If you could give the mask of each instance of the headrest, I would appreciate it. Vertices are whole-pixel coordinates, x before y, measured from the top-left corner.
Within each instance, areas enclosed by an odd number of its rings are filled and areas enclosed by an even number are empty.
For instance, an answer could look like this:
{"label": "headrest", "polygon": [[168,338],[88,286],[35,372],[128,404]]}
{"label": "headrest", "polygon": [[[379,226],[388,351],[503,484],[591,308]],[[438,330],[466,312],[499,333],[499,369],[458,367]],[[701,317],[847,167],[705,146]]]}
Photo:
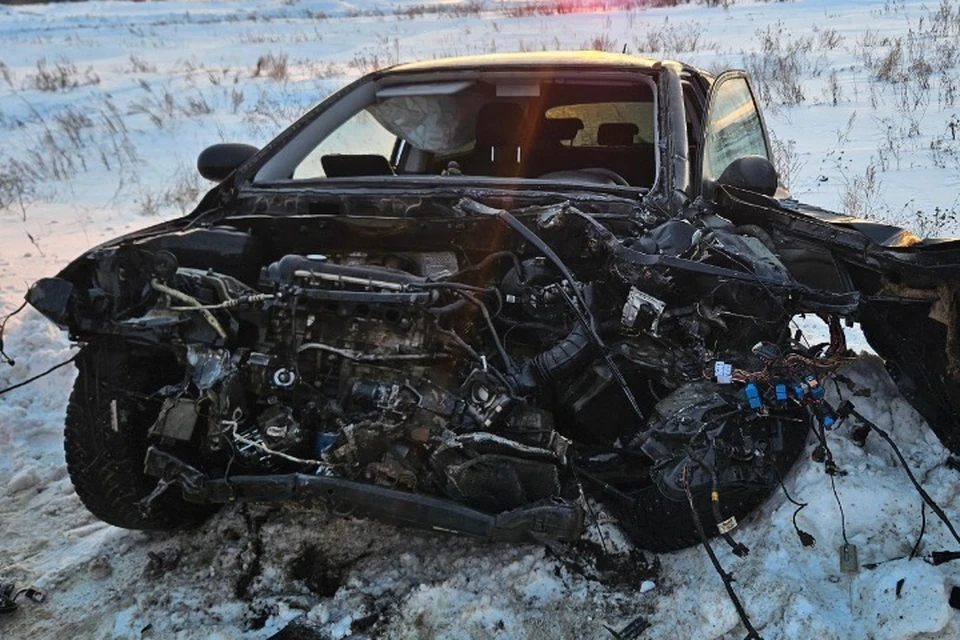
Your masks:
{"label": "headrest", "polygon": [[633,144],[634,137],[639,131],[639,127],[633,123],[604,123],[598,126],[597,135],[597,140],[599,145],[604,146],[628,146]]}
{"label": "headrest", "polygon": [[554,142],[558,141],[571,140],[577,136],[578,132],[584,128],[584,124],[582,120],[578,118],[548,118],[541,120],[538,138],[544,142]]}
{"label": "headrest", "polygon": [[517,147],[522,145],[524,118],[523,111],[519,104],[512,102],[491,102],[484,105],[478,113],[475,127],[477,146],[496,147],[512,146]]}

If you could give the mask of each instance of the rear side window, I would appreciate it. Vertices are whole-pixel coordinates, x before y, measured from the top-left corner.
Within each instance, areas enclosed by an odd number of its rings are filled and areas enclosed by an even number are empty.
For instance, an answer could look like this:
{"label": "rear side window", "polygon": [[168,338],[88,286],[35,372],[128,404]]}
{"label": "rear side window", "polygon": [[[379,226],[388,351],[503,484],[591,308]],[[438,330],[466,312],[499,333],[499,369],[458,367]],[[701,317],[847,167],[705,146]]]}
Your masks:
{"label": "rear side window", "polygon": [[734,77],[721,81],[714,94],[707,126],[703,175],[706,180],[715,180],[732,161],[748,155],[758,155],[769,158],[767,146],[758,110],[746,80],[742,77]]}

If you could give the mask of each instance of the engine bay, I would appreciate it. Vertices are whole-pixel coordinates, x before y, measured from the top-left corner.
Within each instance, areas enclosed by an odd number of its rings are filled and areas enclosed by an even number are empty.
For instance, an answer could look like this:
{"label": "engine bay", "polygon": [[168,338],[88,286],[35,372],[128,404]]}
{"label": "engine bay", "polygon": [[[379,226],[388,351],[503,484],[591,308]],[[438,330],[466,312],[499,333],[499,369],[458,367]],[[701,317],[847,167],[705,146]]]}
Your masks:
{"label": "engine bay", "polygon": [[[94,251],[86,265],[90,287],[69,294],[61,315],[74,317],[74,333],[175,362],[184,372],[181,380],[148,391],[160,408],[149,430],[145,472],[162,480],[143,508],[173,484],[194,502],[337,497],[390,519],[401,502],[421,515],[398,519],[423,526],[455,529],[507,539],[529,539],[531,533],[571,540],[582,534],[586,494],[603,495],[635,537],[651,547],[645,534],[658,519],[637,506],[667,518],[694,494],[720,527],[758,505],[797,456],[812,422],[829,429],[838,418],[824,400],[821,379],[842,364],[847,352],[839,317],[855,308],[858,297],[828,253],[814,267],[819,274],[832,269],[833,288],[810,287],[782,261],[774,238],[758,227],[737,227],[717,217],[709,223],[615,215],[602,218],[565,203],[507,211],[465,199],[456,204],[460,222],[436,219],[448,232],[431,232],[424,221],[337,218],[320,225],[328,239],[270,229],[276,220],[189,230]],[[810,348],[790,331],[790,318],[802,312],[821,314],[831,328],[831,343]]]}

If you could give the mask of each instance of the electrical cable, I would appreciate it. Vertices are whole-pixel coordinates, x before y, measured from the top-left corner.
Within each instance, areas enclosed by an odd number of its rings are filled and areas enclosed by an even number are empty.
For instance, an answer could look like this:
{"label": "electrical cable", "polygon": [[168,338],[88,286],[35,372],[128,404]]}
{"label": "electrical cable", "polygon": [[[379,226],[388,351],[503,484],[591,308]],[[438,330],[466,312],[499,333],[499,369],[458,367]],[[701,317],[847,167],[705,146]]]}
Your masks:
{"label": "electrical cable", "polygon": [[0,324],[0,358],[9,365],[11,366],[15,365],[15,360],[7,355],[4,350],[3,338],[6,325],[8,320],[22,311],[28,303],[25,300],[18,308],[6,316]]}
{"label": "electrical cable", "polygon": [[693,453],[688,447],[684,447],[684,451],[688,457],[708,473],[711,479],[711,490],[710,497],[711,509],[718,532],[731,549],[734,554],[739,557],[746,557],[749,553],[749,549],[744,545],[736,541],[728,531],[737,525],[735,518],[731,527],[726,531],[723,530],[723,523],[729,520],[722,517],[719,487],[719,481],[714,467],[710,467],[700,458]]}
{"label": "electrical cable", "polygon": [[54,366],[39,374],[21,382],[0,390],[0,395],[2,395],[27,385],[50,374],[56,370],[69,364],[76,360],[79,354],[77,354],[69,359]]}
{"label": "electrical cable", "polygon": [[733,577],[724,570],[710,544],[694,504],[693,497],[690,491],[688,477],[689,467],[685,465],[682,473],[681,480],[691,512],[693,520],[703,546],[709,557],[714,568],[720,576],[726,591],[736,610],[741,621],[748,633],[745,640],[763,640],[752,624],[749,617],[732,586]]}
{"label": "electrical cable", "polygon": [[842,536],[845,545],[849,545],[845,524],[845,513],[836,487],[834,474],[829,474],[833,493],[839,510],[841,521],[841,528]]}
{"label": "electrical cable", "polygon": [[824,453],[824,463],[825,471],[830,477],[832,491],[836,501],[840,515],[842,536],[845,545],[849,545],[845,523],[845,513],[843,507],[835,482],[835,478],[838,472],[832,453],[827,444],[825,428],[821,423],[819,429],[815,426],[814,431],[820,441],[820,445]]}
{"label": "electrical cable", "polygon": [[925,512],[926,506],[925,502],[921,502],[921,527],[920,532],[909,556],[909,560],[913,560],[916,556],[925,533],[926,523],[926,517]]}
{"label": "electrical cable", "polygon": [[[844,414],[852,415],[864,425],[877,434],[889,445],[913,485],[926,505],[930,507],[947,528],[955,540],[960,544],[960,536],[952,523],[943,510],[929,495],[922,487],[909,467],[901,451],[889,434],[859,412],[849,400],[844,400],[842,404]],[[921,516],[921,531],[910,555],[911,558],[915,556],[925,531],[926,523],[925,511],[922,507]],[[955,554],[960,557],[957,552],[942,552],[940,557],[946,561],[947,557]],[[937,552],[933,552],[934,564],[938,564]]]}
{"label": "electrical cable", "polygon": [[781,474],[775,465],[773,469],[777,476],[781,488],[787,500],[797,507],[792,516],[792,522],[801,544],[806,547],[811,547],[816,545],[816,540],[814,536],[808,532],[800,528],[797,522],[797,516],[804,508],[808,506],[808,503],[798,501],[791,496],[786,487]]}
{"label": "electrical cable", "polygon": [[784,305],[777,296],[758,274],[746,264],[739,257],[734,255],[722,248],[723,246],[711,245],[711,248],[719,254],[722,255],[742,268],[747,273],[754,276],[755,280],[769,297],[772,302],[777,306],[785,316],[791,316]]}
{"label": "electrical cable", "polygon": [[960,536],[943,510],[932,499],[919,483],[913,473],[910,469],[901,451],[893,441],[887,432],[880,428],[861,414],[851,405],[850,412],[859,420],[868,426],[883,439],[884,439],[891,448],[908,476],[911,482],[920,495],[924,502],[929,506],[948,529],[956,541],[960,544]]}

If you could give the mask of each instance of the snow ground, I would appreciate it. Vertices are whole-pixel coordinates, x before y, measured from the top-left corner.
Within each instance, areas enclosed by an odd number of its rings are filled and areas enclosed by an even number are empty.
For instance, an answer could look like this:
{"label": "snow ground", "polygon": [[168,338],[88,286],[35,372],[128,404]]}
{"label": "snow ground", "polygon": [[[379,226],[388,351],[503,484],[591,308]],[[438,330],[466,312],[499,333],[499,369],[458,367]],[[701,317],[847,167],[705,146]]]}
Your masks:
{"label": "snow ground", "polygon": [[[507,17],[496,2],[484,10],[417,14],[417,2],[178,1],[174,2],[90,2],[0,8],[0,124],[5,142],[0,158],[0,311],[17,307],[27,286],[102,239],[187,211],[205,187],[191,168],[200,149],[223,139],[263,144],[306,107],[365,71],[397,61],[482,52],[594,46],[676,57],[713,69],[779,60],[785,65],[767,79],[767,125],[794,150],[787,163],[795,196],[829,208],[855,210],[896,218],[920,209],[913,222],[932,232],[956,232],[960,159],[949,123],[956,121],[960,3],[945,2],[950,18],[934,4],[903,1],[810,0],[787,3],[737,3],[727,9],[688,5],[674,8]],[[227,508],[199,531],[168,536],[128,532],[101,524],[82,508],[65,474],[61,421],[74,372],[67,367],[0,400],[0,578],[47,589],[49,600],[0,619],[0,638],[267,638],[296,618],[328,637],[610,637],[603,624],[619,629],[641,614],[653,624],[644,637],[740,638],[744,631],[702,549],[661,555],[658,576],[627,570],[629,585],[602,580],[538,546],[493,544],[336,518],[300,508]],[[839,572],[840,518],[828,475],[806,455],[785,481],[792,496],[809,503],[796,520],[818,540],[815,548],[802,548],[790,522],[794,507],[778,494],[736,534],[752,551],[744,560],[715,545],[755,625],[765,638],[960,638],[960,620],[947,603],[951,586],[960,585],[960,569],[906,560],[920,530],[920,500],[882,441],[873,436],[859,449],[844,428],[831,440],[836,461],[849,474],[836,479],[848,537],[858,547],[862,568],[856,575]],[[958,522],[957,472],[946,465],[948,454],[894,388],[876,359],[865,355],[847,373],[873,395],[855,398],[858,409],[891,433],[926,489]],[[69,342],[29,309],[8,322],[4,345],[18,365],[0,369],[0,389],[69,358]],[[945,528],[929,513],[920,553],[956,547]],[[48,92],[36,88],[39,59],[48,73],[59,62],[75,87]],[[287,55],[286,79],[253,75],[259,57]],[[932,68],[925,83],[897,76],[903,68],[923,69],[922,60]],[[894,83],[875,79],[899,39],[902,54],[888,66]],[[793,73],[803,101],[779,82]],[[410,10],[415,19],[395,16],[394,7]]]}

